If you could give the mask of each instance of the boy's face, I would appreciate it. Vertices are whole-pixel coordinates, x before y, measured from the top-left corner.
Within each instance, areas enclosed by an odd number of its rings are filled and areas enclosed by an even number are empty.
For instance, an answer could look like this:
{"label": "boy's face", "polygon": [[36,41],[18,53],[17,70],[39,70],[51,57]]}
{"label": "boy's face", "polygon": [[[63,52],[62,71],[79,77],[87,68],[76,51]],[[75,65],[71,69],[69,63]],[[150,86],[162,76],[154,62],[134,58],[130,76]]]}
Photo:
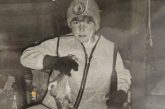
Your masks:
{"label": "boy's face", "polygon": [[90,40],[93,36],[96,31],[96,26],[92,17],[86,16],[80,16],[73,18],[71,22],[71,26],[72,32],[76,39],[83,43],[90,41]]}

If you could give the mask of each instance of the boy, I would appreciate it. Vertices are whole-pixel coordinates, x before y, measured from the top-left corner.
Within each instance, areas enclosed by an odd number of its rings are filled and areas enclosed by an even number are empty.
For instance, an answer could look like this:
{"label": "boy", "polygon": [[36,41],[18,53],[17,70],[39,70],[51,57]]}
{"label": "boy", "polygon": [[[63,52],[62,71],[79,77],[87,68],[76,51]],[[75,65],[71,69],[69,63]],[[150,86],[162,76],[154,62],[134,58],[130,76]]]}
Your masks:
{"label": "boy", "polygon": [[[72,33],[60,37],[59,46],[58,45],[58,39],[56,38],[48,40],[44,42],[37,46],[26,49],[23,53],[21,57],[21,63],[26,67],[33,69],[39,69],[37,70],[46,69],[54,69],[69,76],[68,81],[70,85],[71,91],[71,98],[74,103],[78,95],[81,84],[81,81],[83,77],[84,72],[88,73],[84,90],[81,101],[78,108],[81,109],[107,109],[106,99],[107,101],[106,95],[109,91],[110,82],[112,73],[113,59],[114,43],[108,40],[101,35],[95,34],[100,27],[100,15],[98,6],[94,0],[73,0],[67,12],[67,19],[68,25],[71,29]],[[131,81],[130,82],[131,77],[128,70],[124,68],[120,55],[118,53],[117,58],[116,66],[117,72],[117,93],[114,99],[110,99],[111,102],[109,106],[113,109],[120,109],[127,98],[127,92],[130,87]],[[56,103],[44,103],[48,107],[53,109],[57,109]],[[46,109],[46,107],[40,105],[42,108]],[[31,108],[37,109],[37,106]]]}

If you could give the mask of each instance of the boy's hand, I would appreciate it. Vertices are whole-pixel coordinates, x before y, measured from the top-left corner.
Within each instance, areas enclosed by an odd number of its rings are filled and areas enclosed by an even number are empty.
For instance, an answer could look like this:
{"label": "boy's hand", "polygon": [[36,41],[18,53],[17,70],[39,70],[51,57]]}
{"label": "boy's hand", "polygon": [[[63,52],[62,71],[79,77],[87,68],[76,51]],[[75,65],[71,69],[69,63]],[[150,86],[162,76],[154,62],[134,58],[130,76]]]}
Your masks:
{"label": "boy's hand", "polygon": [[47,55],[44,57],[43,64],[43,68],[46,69],[55,69],[60,71],[60,73],[63,73],[69,76],[71,76],[71,73],[70,73],[73,68],[74,71],[78,71],[78,63],[73,59],[72,58],[74,57],[70,56],[66,56],[62,57],[52,56]]}
{"label": "boy's hand", "polygon": [[109,109],[118,109],[122,108],[123,104],[126,102],[127,98],[127,93],[124,91],[122,90],[121,90],[117,91],[117,92],[113,98],[109,98],[111,99],[107,101],[107,106],[108,104]]}

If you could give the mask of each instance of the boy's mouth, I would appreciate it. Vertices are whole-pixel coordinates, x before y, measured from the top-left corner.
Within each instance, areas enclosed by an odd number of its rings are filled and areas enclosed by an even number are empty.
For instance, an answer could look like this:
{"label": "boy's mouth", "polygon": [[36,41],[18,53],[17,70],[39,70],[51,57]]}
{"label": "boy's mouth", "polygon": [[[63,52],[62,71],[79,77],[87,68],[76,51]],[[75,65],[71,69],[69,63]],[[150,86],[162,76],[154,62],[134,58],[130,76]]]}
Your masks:
{"label": "boy's mouth", "polygon": [[83,38],[87,36],[85,35],[78,35],[79,38]]}

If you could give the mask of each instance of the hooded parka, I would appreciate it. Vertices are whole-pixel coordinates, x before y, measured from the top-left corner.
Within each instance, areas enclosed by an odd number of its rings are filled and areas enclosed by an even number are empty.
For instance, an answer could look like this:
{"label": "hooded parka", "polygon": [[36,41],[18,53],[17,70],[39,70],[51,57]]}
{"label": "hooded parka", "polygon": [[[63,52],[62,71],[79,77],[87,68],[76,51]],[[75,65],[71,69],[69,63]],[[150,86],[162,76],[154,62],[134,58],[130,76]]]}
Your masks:
{"label": "hooded parka", "polygon": [[[105,109],[107,108],[106,101],[106,95],[109,91],[110,87],[110,83],[112,70],[113,59],[114,43],[108,40],[104,37],[101,35],[98,43],[93,54],[93,58],[92,58],[88,74],[85,88],[83,96],[81,102],[79,106],[79,109]],[[82,46],[79,41],[76,40],[72,34],[68,34],[61,37],[60,36],[59,49],[59,56],[66,56],[71,54],[76,56],[78,59],[78,71],[75,71],[71,70],[72,77],[68,77],[68,79],[71,89],[71,97],[73,101],[74,102],[75,102],[79,89],[83,75],[83,73],[85,62],[85,55],[84,50]],[[43,69],[43,60],[45,55],[57,56],[56,45],[57,47],[57,38],[53,38],[46,41],[37,46],[28,48],[24,51],[21,57],[21,62],[24,66],[32,69],[36,69],[40,70]],[[130,87],[131,81],[131,76],[129,72],[123,65],[122,59],[121,58],[119,53],[117,56],[116,68],[117,72],[117,78],[118,86],[117,90],[122,90],[126,92],[127,92]],[[53,109],[57,109],[56,104],[53,98],[53,97],[50,96],[49,92],[48,92],[43,102],[45,105]],[[84,44],[87,52],[88,57],[96,41],[95,39],[95,42],[91,43]],[[37,109],[37,107],[33,107],[35,108],[29,108],[32,109]],[[95,38],[98,38],[98,35],[95,35]]]}

